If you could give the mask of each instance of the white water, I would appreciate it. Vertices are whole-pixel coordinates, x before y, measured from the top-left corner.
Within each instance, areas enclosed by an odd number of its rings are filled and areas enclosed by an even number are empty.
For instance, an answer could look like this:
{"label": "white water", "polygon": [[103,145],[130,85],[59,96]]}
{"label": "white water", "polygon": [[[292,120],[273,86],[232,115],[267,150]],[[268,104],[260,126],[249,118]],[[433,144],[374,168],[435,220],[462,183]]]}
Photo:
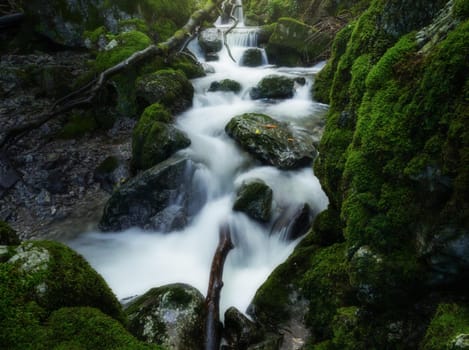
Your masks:
{"label": "white water", "polygon": [[[294,171],[281,171],[271,166],[261,166],[235,144],[224,132],[224,127],[233,116],[247,112],[261,112],[288,123],[298,132],[298,137],[311,137],[319,129],[326,106],[311,101],[309,94],[313,75],[322,67],[287,69],[282,69],[266,66],[258,68],[238,67],[223,50],[219,62],[211,62],[216,72],[193,82],[196,91],[193,108],[177,117],[177,125],[190,136],[192,143],[184,152],[192,158],[196,165],[194,180],[206,199],[202,208],[185,229],[165,234],[132,229],[118,233],[85,233],[68,244],[85,256],[95,269],[100,272],[118,297],[122,299],[144,293],[150,288],[176,282],[189,283],[205,294],[208,282],[211,260],[217,244],[219,227],[224,222],[229,222],[235,246],[226,259],[221,300],[222,311],[232,305],[244,312],[256,291],[274,268],[288,257],[297,242],[285,242],[278,232],[271,233],[272,222],[264,225],[251,220],[245,215],[231,210],[235,197],[235,191],[246,179],[261,178],[274,190],[273,216],[277,217],[288,207],[308,203],[316,214],[327,206],[327,199],[311,169],[307,168]],[[277,103],[250,100],[248,91],[265,76],[273,73],[291,76],[306,76],[307,84],[303,87],[299,87],[294,98]],[[211,82],[227,78],[234,79],[242,84],[243,90],[240,94],[217,92],[207,92]],[[232,46],[234,57],[239,58],[245,47]]]}

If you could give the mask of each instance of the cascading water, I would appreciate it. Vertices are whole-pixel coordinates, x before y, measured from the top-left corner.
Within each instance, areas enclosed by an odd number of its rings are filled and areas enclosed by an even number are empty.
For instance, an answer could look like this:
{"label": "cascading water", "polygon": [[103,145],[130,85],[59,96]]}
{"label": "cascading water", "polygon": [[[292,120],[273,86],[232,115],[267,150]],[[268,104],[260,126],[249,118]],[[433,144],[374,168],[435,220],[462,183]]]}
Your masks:
{"label": "cascading water", "polygon": [[[245,311],[255,292],[274,268],[288,257],[298,241],[285,241],[272,223],[288,209],[307,203],[316,214],[327,206],[327,199],[310,167],[293,171],[282,171],[270,166],[261,166],[238,147],[224,132],[225,126],[233,116],[248,112],[264,113],[289,124],[301,135],[314,135],[316,129],[320,129],[325,106],[311,101],[309,94],[313,76],[319,69],[280,69],[267,66],[256,68],[241,67],[230,59],[226,51],[222,51],[218,62],[210,62],[216,72],[203,78],[193,80],[195,91],[193,107],[177,117],[177,126],[188,134],[192,142],[190,147],[183,151],[196,164],[190,181],[199,194],[194,205],[201,206],[186,228],[168,233],[142,231],[136,228],[118,233],[86,233],[67,243],[87,258],[97,271],[101,273],[118,297],[122,299],[144,293],[150,288],[176,282],[189,283],[205,293],[207,288],[211,261],[218,242],[218,231],[223,222],[229,222],[235,247],[228,255],[225,265],[221,305],[222,312],[231,305]],[[273,189],[273,218],[269,224],[261,224],[238,212],[232,210],[236,189],[247,179],[261,179]],[[308,83],[298,89],[293,98],[277,103],[250,100],[248,91],[264,77],[272,73],[290,76],[305,76]],[[241,83],[243,90],[238,95],[231,92],[207,92],[211,82],[229,78]],[[229,42],[238,58],[250,43],[237,39]],[[251,31],[240,30],[232,35],[250,35]]]}

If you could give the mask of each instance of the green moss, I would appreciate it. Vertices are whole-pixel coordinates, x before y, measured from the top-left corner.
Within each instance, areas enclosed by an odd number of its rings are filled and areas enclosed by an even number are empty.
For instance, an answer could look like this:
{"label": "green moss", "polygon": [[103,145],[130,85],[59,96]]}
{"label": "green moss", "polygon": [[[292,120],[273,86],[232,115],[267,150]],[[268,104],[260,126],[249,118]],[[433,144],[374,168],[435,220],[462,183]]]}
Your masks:
{"label": "green moss", "polygon": [[452,304],[440,304],[437,309],[435,314],[427,330],[424,338],[419,348],[425,350],[460,349],[455,347],[453,348],[451,343],[454,338],[460,334],[469,334],[469,308],[465,305]]}
{"label": "green moss", "polygon": [[308,270],[302,279],[301,284],[304,290],[305,295],[309,302],[309,311],[306,317],[306,321],[311,330],[315,341],[323,340],[332,337],[331,323],[337,308],[345,305],[353,300],[352,289],[348,283],[348,278],[346,264],[345,244],[339,243],[326,248],[320,249],[312,256]]}
{"label": "green moss", "polygon": [[167,65],[173,69],[182,71],[188,79],[192,79],[205,76],[205,72],[201,64],[197,61],[191,56],[188,54],[181,53],[175,54],[170,56],[169,61]]}
{"label": "green moss", "polygon": [[469,2],[466,0],[455,0],[454,3],[453,12],[455,15],[455,16],[460,18],[461,19],[467,19],[469,16]]}
{"label": "green moss", "polygon": [[134,53],[148,47],[152,42],[150,38],[144,33],[137,31],[130,31],[119,34],[113,39],[117,42],[117,46],[109,50],[99,52],[96,58],[95,66],[98,71],[102,71],[122,61],[130,56]]}
{"label": "green moss", "polygon": [[137,31],[149,35],[150,33],[149,27],[145,21],[139,18],[130,18],[123,20],[119,21],[119,25],[121,33],[122,32],[126,32],[130,30]]}
{"label": "green moss", "polygon": [[0,221],[0,245],[17,245],[21,243],[21,241],[17,235],[15,230],[14,230],[5,222],[1,220]]}
{"label": "green moss", "polygon": [[117,350],[132,349],[162,349],[155,345],[144,344],[132,336],[120,323],[101,312],[100,310],[88,307],[72,307],[70,308],[62,308],[52,313],[47,322],[47,329],[50,335],[49,341],[48,341],[50,348],[59,349],[92,349],[101,350],[113,349]]}

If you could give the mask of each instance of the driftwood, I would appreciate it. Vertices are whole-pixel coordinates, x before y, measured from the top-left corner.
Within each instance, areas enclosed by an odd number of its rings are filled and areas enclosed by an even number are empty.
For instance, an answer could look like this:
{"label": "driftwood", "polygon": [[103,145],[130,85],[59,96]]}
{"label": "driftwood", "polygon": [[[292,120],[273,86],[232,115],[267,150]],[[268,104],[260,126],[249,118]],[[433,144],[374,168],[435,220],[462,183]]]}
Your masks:
{"label": "driftwood", "polygon": [[151,45],[144,49],[136,52],[126,59],[100,73],[98,77],[79,89],[55,102],[53,106],[47,111],[39,115],[33,122],[14,127],[6,131],[0,141],[0,148],[7,146],[9,142],[28,131],[38,128],[56,116],[77,107],[91,104],[95,99],[98,93],[109,79],[115,75],[129,68],[138,64],[144,60],[158,55],[174,53],[179,51],[183,47],[187,45],[188,41],[202,24],[205,21],[214,21],[219,12],[220,6],[227,0],[208,0],[204,8],[198,10],[192,14],[187,23],[165,42],[155,45]]}
{"label": "driftwood", "polygon": [[221,227],[219,237],[219,243],[215,252],[212,262],[210,274],[208,290],[205,302],[206,308],[205,337],[205,350],[219,350],[221,339],[221,335],[219,311],[220,293],[223,286],[223,282],[222,279],[225,260],[228,253],[234,247],[231,239],[231,235],[228,226],[226,225]]}

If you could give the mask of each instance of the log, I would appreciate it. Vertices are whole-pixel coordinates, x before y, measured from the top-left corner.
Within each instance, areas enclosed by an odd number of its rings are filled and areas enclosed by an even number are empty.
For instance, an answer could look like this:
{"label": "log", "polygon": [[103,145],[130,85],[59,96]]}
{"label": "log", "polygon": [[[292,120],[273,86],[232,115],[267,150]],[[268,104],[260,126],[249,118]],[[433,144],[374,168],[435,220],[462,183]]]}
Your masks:
{"label": "log", "polygon": [[219,350],[221,339],[220,319],[219,310],[220,295],[223,285],[223,280],[222,280],[224,264],[229,251],[234,248],[233,244],[231,240],[231,236],[228,225],[224,224],[220,229],[219,238],[219,242],[212,261],[208,289],[205,302],[206,310],[205,335],[205,350]]}
{"label": "log", "polygon": [[50,110],[39,115],[33,122],[10,128],[4,134],[0,141],[0,149],[6,147],[15,138],[31,130],[38,128],[57,115],[64,113],[74,108],[91,104],[95,99],[98,93],[110,78],[130,67],[138,64],[143,60],[159,55],[177,52],[181,48],[204,21],[214,21],[224,0],[207,0],[206,5],[201,9],[194,12],[184,26],[176,32],[166,41],[157,45],[151,45],[144,49],[136,52],[126,59],[100,73],[98,77],[79,89],[55,102]]}
{"label": "log", "polygon": [[0,30],[20,24],[24,18],[24,14],[22,13],[14,13],[10,14],[4,15],[0,17]]}

